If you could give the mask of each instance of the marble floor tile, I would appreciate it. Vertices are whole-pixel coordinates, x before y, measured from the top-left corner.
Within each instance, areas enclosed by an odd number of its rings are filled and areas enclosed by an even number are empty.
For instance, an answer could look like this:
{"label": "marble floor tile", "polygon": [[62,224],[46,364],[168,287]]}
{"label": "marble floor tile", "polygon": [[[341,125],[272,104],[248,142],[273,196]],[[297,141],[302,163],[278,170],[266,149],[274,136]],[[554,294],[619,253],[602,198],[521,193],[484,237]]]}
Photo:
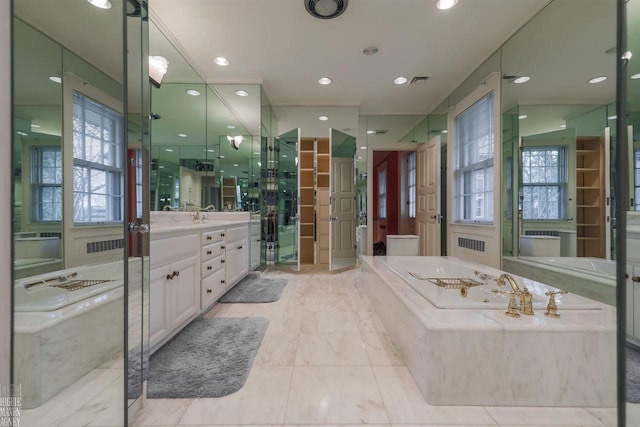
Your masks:
{"label": "marble floor tile", "polygon": [[313,366],[305,367],[295,366],[293,375],[285,419],[285,424],[344,424],[381,423],[385,424],[389,422],[371,367],[349,366],[332,367],[326,366]]}
{"label": "marble floor tile", "polygon": [[254,361],[254,366],[292,366],[295,364],[297,345],[298,347],[298,334],[294,333],[268,332],[265,335],[259,348]]}
{"label": "marble floor tile", "polygon": [[383,399],[392,423],[396,424],[424,424],[491,425],[496,423],[483,407],[465,406],[432,406],[426,402],[406,367],[395,367],[373,366],[377,382],[382,394]]}
{"label": "marble floor tile", "polygon": [[287,310],[279,314],[273,314],[268,317],[269,321],[269,325],[267,329],[268,332],[294,333],[298,333],[300,330],[303,312],[300,308],[296,310]]}
{"label": "marble floor tile", "polygon": [[354,312],[355,317],[356,321],[358,327],[361,332],[373,331],[378,332],[387,332],[381,320],[376,312],[371,312],[361,311],[359,312]]}
{"label": "marble floor tile", "polygon": [[289,390],[290,380],[293,369],[292,367],[262,367],[254,366],[245,385],[237,392],[230,395],[218,398],[194,399],[184,413],[178,425],[182,426],[187,425],[220,424],[283,424]]}
{"label": "marble floor tile", "polygon": [[303,333],[325,333],[348,332],[359,332],[355,318],[354,313],[350,311],[346,312],[319,312],[305,311],[302,316],[302,321],[300,331]]}
{"label": "marble floor tile", "polygon": [[371,365],[394,366],[403,366],[405,363],[401,355],[388,334],[376,332],[363,332],[361,335],[365,344],[365,348]]}
{"label": "marble floor tile", "polygon": [[503,425],[524,425],[529,426],[540,425],[575,426],[573,425],[588,426],[600,426],[604,425],[594,416],[584,409],[580,408],[524,407],[486,407],[486,409],[498,424]]}
{"label": "marble floor tile", "polygon": [[354,311],[351,301],[348,296],[318,296],[316,297],[305,297],[303,307],[304,311],[322,311],[337,312]]}
{"label": "marble floor tile", "polygon": [[354,311],[374,312],[375,310],[367,294],[359,292],[350,296],[354,309]]}
{"label": "marble floor tile", "polygon": [[93,398],[60,424],[61,427],[121,427],[124,422],[124,401],[122,398],[124,386],[124,377],[121,375]]}
{"label": "marble floor tile", "polygon": [[295,365],[305,365],[369,365],[369,361],[364,344],[361,339],[359,333],[315,333],[311,334],[299,334],[298,343]]}
{"label": "marble floor tile", "polygon": [[594,416],[601,422],[605,425],[609,426],[613,426],[617,425],[617,408],[586,408],[587,412],[588,412]]}
{"label": "marble floor tile", "polygon": [[130,422],[134,427],[141,426],[162,426],[166,425],[175,426],[191,403],[193,399],[147,399],[145,405],[134,417]]}

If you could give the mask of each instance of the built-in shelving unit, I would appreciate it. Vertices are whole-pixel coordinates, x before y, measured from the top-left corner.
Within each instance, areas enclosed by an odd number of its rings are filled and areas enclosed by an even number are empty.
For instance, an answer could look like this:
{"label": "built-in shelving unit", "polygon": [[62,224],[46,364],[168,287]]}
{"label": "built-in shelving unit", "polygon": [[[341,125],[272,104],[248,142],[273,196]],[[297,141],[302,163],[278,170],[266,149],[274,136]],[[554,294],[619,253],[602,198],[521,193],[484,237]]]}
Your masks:
{"label": "built-in shelving unit", "polygon": [[299,217],[300,231],[300,244],[299,251],[300,263],[305,264],[314,264],[314,204],[315,200],[314,187],[315,182],[314,175],[314,138],[300,138],[299,159],[300,207]]}
{"label": "built-in shelving unit", "polygon": [[227,178],[223,177],[221,182],[222,192],[222,210],[235,210],[237,207],[237,198],[236,181],[236,177],[229,177]]}
{"label": "built-in shelving unit", "polygon": [[604,181],[604,154],[601,139],[597,137],[578,137],[576,151],[576,185],[577,255],[581,257],[589,257],[606,258],[605,192]]}
{"label": "built-in shelving unit", "polygon": [[330,250],[330,244],[331,244],[329,231],[330,227],[330,205],[329,201],[330,195],[330,177],[331,147],[329,138],[316,138],[316,163],[317,169],[316,196],[316,205],[317,219],[316,228],[318,251],[318,258],[317,262],[320,264],[329,264]]}

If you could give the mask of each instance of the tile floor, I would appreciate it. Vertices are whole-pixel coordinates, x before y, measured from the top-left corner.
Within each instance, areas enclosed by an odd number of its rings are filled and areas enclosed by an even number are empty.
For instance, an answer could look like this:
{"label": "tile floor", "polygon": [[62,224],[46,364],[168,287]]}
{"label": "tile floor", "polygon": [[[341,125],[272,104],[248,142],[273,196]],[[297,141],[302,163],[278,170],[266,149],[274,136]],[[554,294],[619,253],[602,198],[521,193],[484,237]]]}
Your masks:
{"label": "tile floor", "polygon": [[281,271],[267,271],[265,277],[286,277],[289,281],[280,301],[268,304],[218,304],[206,315],[219,317],[260,316],[268,318],[270,323],[245,386],[240,391],[222,398],[196,399],[166,399],[148,400],[146,406],[132,420],[133,426],[289,425],[345,425],[365,424],[385,426],[419,425],[440,426],[616,426],[616,410],[612,408],[540,408],[431,406],[425,401],[366,296],[357,288],[357,270],[328,275],[311,268],[306,274],[294,274]]}

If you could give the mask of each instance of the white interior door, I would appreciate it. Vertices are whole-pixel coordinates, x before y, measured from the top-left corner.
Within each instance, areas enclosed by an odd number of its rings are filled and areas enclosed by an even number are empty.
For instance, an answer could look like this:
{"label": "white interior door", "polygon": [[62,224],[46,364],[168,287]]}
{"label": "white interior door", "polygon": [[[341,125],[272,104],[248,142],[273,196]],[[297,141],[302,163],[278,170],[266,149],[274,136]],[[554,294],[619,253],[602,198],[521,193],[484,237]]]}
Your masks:
{"label": "white interior door", "polygon": [[422,145],[416,151],[417,184],[416,193],[416,222],[421,256],[441,256],[441,231],[440,224],[442,219],[440,205],[440,171],[441,165],[440,136],[437,136]]}
{"label": "white interior door", "polygon": [[331,213],[334,232],[332,234],[331,256],[332,260],[341,259],[351,261],[355,260],[355,199],[354,176],[354,164],[353,159],[347,158],[333,158],[332,162]]}

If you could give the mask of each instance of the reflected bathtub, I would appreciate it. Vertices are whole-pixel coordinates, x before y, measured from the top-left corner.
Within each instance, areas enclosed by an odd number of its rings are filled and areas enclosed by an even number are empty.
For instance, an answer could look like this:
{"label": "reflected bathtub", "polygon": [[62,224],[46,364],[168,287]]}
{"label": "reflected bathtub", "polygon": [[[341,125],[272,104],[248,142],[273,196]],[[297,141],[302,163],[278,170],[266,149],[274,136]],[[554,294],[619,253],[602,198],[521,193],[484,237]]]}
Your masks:
{"label": "reflected bathtub", "polygon": [[616,265],[614,261],[595,258],[571,257],[503,257],[503,266],[504,270],[564,289],[570,292],[610,305],[615,305],[615,295]]}

